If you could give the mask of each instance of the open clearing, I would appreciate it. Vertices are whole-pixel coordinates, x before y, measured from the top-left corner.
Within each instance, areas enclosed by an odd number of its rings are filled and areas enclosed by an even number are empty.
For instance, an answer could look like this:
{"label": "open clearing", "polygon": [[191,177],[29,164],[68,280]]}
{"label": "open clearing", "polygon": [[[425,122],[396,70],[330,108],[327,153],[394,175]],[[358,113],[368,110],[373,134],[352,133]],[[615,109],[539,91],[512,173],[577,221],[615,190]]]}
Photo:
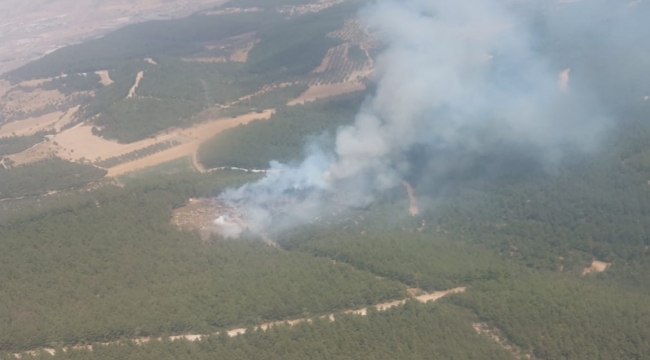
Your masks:
{"label": "open clearing", "polygon": [[[400,300],[382,303],[372,306],[378,311],[385,311],[394,307],[404,305],[408,299],[414,299],[423,303],[434,301],[451,294],[461,293],[465,291],[466,287],[458,287],[449,290],[432,292]],[[258,325],[252,329],[256,331],[259,330],[265,331],[276,326],[293,326],[303,323],[313,323],[312,318],[302,318],[298,319],[270,322]],[[163,339],[171,341],[180,340],[193,341],[198,341],[205,338],[219,335],[219,333],[211,334],[189,334],[170,336]],[[14,354],[15,358],[21,358],[23,354],[34,355],[41,353],[56,354],[56,350],[52,348],[43,348]],[[129,340],[138,345],[146,344],[151,341],[162,341],[163,338],[140,337]],[[363,309],[347,310],[342,313],[361,316],[366,316],[368,312],[368,308],[361,308]],[[246,328],[229,329],[227,332],[228,337],[235,337],[246,333]],[[93,345],[76,345],[62,350],[66,351],[71,350],[79,350],[83,349],[93,351]],[[328,319],[332,322],[336,320],[335,314],[324,315],[319,317],[321,319]],[[117,341],[99,344],[102,346],[124,343],[126,341]]]}
{"label": "open clearing", "polygon": [[237,62],[243,62],[243,63],[247,62],[249,53],[256,44],[257,44],[258,40],[253,40],[255,41],[252,41],[244,47],[236,50],[230,55],[230,61]]}
{"label": "open clearing", "polygon": [[228,60],[224,57],[201,57],[199,58],[182,58],[181,60],[185,62],[190,62],[209,63],[224,63]]}
{"label": "open clearing", "polygon": [[173,132],[178,137],[186,138],[186,143],[136,160],[109,169],[107,176],[118,176],[128,172],[153,166],[182,157],[191,155],[198,150],[200,144],[227,129],[246,124],[255,120],[268,120],[275,113],[275,109],[269,109],[259,113],[257,112],[242,115],[234,118],[218,119],[198,124],[186,129],[180,129]]}
{"label": "open clearing", "polygon": [[366,86],[362,83],[358,82],[344,82],[340,83],[312,86],[297,98],[292,100],[287,103],[288,106],[298,105],[324,98],[359,91],[365,90]]}
{"label": "open clearing", "polygon": [[114,82],[113,81],[110,77],[109,73],[107,70],[103,70],[101,71],[97,71],[96,74],[100,76],[100,81],[102,85],[107,86],[112,84]]}
{"label": "open clearing", "polygon": [[582,274],[583,275],[584,275],[595,272],[604,272],[611,264],[612,263],[602,262],[604,261],[593,260],[590,266],[583,269]]}
{"label": "open clearing", "polygon": [[0,137],[20,136],[31,135],[40,131],[50,128],[62,118],[65,114],[61,111],[57,111],[37,117],[34,117],[8,123],[4,125],[0,128]]}
{"label": "open clearing", "polygon": [[140,71],[136,76],[135,82],[134,84],[129,91],[127,98],[131,98],[135,96],[135,93],[138,86],[143,77],[144,73],[144,71]]}
{"label": "open clearing", "polygon": [[[92,133],[92,125],[80,124],[56,134],[48,136],[48,140],[38,144],[27,150],[8,157],[18,165],[40,160],[52,155],[55,155],[65,160],[81,162],[88,161],[92,162],[119,156],[150,146],[163,141],[176,141],[181,144],[168,149],[130,162],[121,164],[110,169],[108,176],[117,176],[131,171],[156,165],[185,156],[191,155],[200,145],[204,141],[226,129],[255,120],[268,119],[274,113],[273,109],[262,112],[246,114],[235,118],[219,119],[201,123],[185,129],[171,129],[154,137],[128,144],[121,144],[117,142],[105,139]],[[58,112],[58,116],[50,118],[50,125],[58,126],[73,116],[77,108],[65,113]],[[9,124],[19,123],[24,127],[27,126],[24,121]],[[23,127],[21,131],[26,131]]]}

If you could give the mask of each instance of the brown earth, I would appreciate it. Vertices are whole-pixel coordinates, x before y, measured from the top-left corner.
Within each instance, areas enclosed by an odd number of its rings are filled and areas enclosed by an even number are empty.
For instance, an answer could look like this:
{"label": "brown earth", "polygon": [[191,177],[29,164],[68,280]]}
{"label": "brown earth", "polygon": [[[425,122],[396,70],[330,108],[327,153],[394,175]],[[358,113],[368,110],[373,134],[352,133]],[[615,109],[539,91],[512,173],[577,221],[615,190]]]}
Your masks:
{"label": "brown earth", "polygon": [[198,124],[186,129],[179,129],[172,132],[178,136],[186,139],[186,143],[136,160],[131,162],[119,165],[108,170],[107,176],[115,177],[125,173],[153,166],[182,157],[191,155],[198,150],[200,144],[216,135],[224,130],[248,123],[255,120],[268,120],[275,111],[275,109],[268,109],[260,113],[255,112],[239,116],[234,118],[218,119]]}
{"label": "brown earth", "polygon": [[200,57],[198,58],[182,58],[181,60],[185,62],[191,62],[210,63],[224,63],[228,60],[224,57]]}
{"label": "brown earth", "polygon": [[366,86],[362,83],[358,82],[344,82],[342,83],[338,83],[312,86],[297,98],[292,100],[286,104],[290,106],[303,104],[312,101],[329,97],[348,93],[365,90]]}
{"label": "brown earth", "polygon": [[477,333],[487,336],[499,345],[504,349],[508,351],[517,358],[535,359],[534,355],[529,352],[525,352],[521,349],[512,343],[503,335],[501,330],[495,327],[491,327],[484,323],[473,323],[473,327]]}
{"label": "brown earth", "polygon": [[127,98],[131,98],[135,96],[135,93],[140,82],[143,78],[144,75],[144,71],[139,71],[136,77],[134,85],[131,87],[127,96]]}
{"label": "brown earth", "polygon": [[106,70],[102,70],[104,71],[97,71],[96,74],[100,76],[100,82],[105,86],[111,85],[113,82],[113,81],[110,77],[109,72]]}
{"label": "brown earth", "polygon": [[229,60],[232,61],[237,62],[241,62],[245,63],[248,59],[249,53],[252,49],[258,42],[259,40],[256,39],[245,46],[245,47],[238,49],[231,54]]}
{"label": "brown earth", "polygon": [[0,138],[5,137],[9,137],[14,135],[19,136],[31,135],[37,132],[51,128],[65,115],[62,111],[57,111],[37,117],[33,117],[8,123],[0,127]]}
{"label": "brown earth", "polygon": [[602,262],[604,261],[593,260],[590,266],[583,269],[582,274],[583,275],[584,275],[595,272],[604,272],[611,264],[612,263]]}

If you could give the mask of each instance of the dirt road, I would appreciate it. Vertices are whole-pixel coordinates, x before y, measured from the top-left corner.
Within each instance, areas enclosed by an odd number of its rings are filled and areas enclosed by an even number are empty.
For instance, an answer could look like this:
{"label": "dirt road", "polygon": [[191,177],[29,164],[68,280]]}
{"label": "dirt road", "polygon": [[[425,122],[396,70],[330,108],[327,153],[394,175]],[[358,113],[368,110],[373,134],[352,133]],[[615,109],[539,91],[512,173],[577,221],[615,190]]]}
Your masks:
{"label": "dirt road", "polygon": [[[435,301],[447,295],[464,292],[466,287],[458,287],[449,290],[426,293],[411,298],[424,303],[431,301]],[[313,318],[303,318],[297,319],[272,322],[261,324],[253,329],[266,331],[266,330],[275,326],[287,325],[292,326],[303,323],[311,323]],[[204,338],[220,335],[218,333],[210,334],[192,334],[176,335],[166,338],[173,341],[177,340],[198,341]],[[372,306],[378,311],[385,311],[394,307],[404,305],[411,297],[405,299],[382,303]],[[38,349],[14,354],[15,358],[20,358],[23,354],[36,355],[40,353],[48,353],[53,356],[57,351],[52,348],[42,348]],[[160,341],[164,338],[141,337],[130,340],[139,345],[145,344],[151,341]],[[237,328],[226,331],[229,337],[235,337],[246,333],[246,328]],[[368,312],[368,308],[343,311],[348,314],[366,316]],[[82,349],[93,350],[92,345],[77,345],[64,349],[64,351]],[[336,321],[335,314],[331,314],[318,317],[321,319],[328,319],[331,321]],[[123,343],[124,340],[100,344],[105,346],[114,344]]]}

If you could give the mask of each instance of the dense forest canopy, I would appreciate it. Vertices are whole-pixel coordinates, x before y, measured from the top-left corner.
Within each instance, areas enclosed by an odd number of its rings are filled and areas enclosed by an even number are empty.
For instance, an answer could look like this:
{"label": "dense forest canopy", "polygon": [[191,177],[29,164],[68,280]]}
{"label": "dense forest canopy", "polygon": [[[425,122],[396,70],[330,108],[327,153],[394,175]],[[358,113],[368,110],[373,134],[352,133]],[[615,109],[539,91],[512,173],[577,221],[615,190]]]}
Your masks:
{"label": "dense forest canopy", "polygon": [[[289,230],[263,233],[245,231],[240,239],[226,239],[204,231],[214,220],[193,229],[176,227],[172,214],[198,198],[215,200],[222,192],[264,177],[244,169],[267,169],[270,161],[300,163],[309,144],[317,143],[332,150],[335,137],[378,90],[373,80],[365,80],[368,89],[293,106],[286,105],[316,83],[314,71],[333,47],[343,44],[348,61],[374,62],[382,46],[369,49],[329,35],[349,25],[364,1],[343,1],[319,11],[289,12],[286,7],[321,4],[307,0],[234,0],[183,19],[148,22],[124,27],[99,38],[58,50],[3,76],[13,82],[68,74],[43,82],[42,89],[69,95],[88,94],[70,125],[91,124],[95,134],[122,143],[133,143],[172,128],[275,108],[271,118],[232,128],[203,143],[194,155],[116,178],[106,177],[108,171],[86,163],[65,161],[55,157],[15,167],[7,158],[45,140],[50,131],[0,138],[0,284],[0,358],[14,358],[14,353],[41,359],[511,359],[648,359],[650,353],[650,73],[644,63],[650,53],[645,33],[633,34],[634,53],[599,51],[613,40],[609,32],[629,30],[612,28],[612,17],[579,17],[598,26],[588,40],[575,45],[568,40],[577,27],[560,27],[587,7],[584,2],[539,7],[525,14],[535,35],[534,50],[544,54],[552,71],[570,69],[569,89],[589,89],[590,102],[610,121],[605,135],[590,152],[570,151],[549,166],[527,147],[505,147],[462,164],[459,171],[433,172],[430,159],[446,151],[415,145],[403,159],[415,170],[403,179],[413,188],[419,211],[409,213],[410,200],[405,185],[384,191],[368,205],[336,208]],[[178,145],[173,139],[107,158],[95,165],[110,168]],[[410,297],[459,287],[465,290],[425,305]],[[313,321],[256,332],[253,327],[270,321],[309,318]],[[497,75],[512,70],[507,58],[497,53],[491,61]],[[249,50],[245,62],[229,59],[233,41]],[[380,313],[368,306],[406,298],[405,304]],[[199,341],[169,340],[169,335],[211,335]],[[640,2],[629,16],[632,24],[648,13]],[[229,338],[224,331],[247,326],[247,334]],[[346,310],[369,307],[368,316],[349,314]],[[258,11],[228,13],[234,8],[260,7]],[[141,344],[131,340],[150,336],[162,339]],[[55,355],[24,351],[53,348]],[[512,11],[530,10],[527,4],[515,4]],[[104,83],[99,71],[106,70],[112,82]],[[301,194],[298,186],[282,195]],[[37,91],[37,87],[20,87],[19,91]],[[327,206],[342,200],[331,197]]]}

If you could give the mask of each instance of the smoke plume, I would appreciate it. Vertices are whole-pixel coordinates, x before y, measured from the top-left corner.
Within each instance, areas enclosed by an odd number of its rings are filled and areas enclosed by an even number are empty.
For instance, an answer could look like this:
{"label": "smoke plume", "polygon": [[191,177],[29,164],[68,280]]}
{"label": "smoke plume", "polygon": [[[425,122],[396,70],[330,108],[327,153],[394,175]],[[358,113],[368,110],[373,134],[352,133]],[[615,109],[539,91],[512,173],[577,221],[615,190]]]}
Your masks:
{"label": "smoke plume", "polygon": [[[281,229],[303,223],[333,209],[368,206],[383,192],[400,186],[403,180],[423,175],[442,184],[450,174],[466,171],[489,158],[509,158],[519,156],[551,170],[568,151],[588,152],[593,150],[611,124],[609,111],[603,106],[602,95],[579,68],[584,50],[575,44],[585,44],[597,27],[603,33],[601,25],[587,20],[573,4],[509,2],[497,0],[380,0],[368,6],[359,14],[360,19],[381,36],[387,48],[376,62],[376,92],[362,106],[353,124],[339,128],[334,149],[310,144],[304,161],[296,167],[271,162],[271,172],[261,180],[224,193],[221,198],[246,210],[249,223],[256,230]],[[629,32],[617,37],[604,37],[587,51],[608,51],[612,46],[621,47],[620,39]],[[590,20],[613,13],[611,8],[602,1],[589,1]],[[630,14],[618,1],[617,10],[607,24],[626,21],[615,17]],[[570,19],[565,18],[572,13],[577,17]],[[574,73],[582,80],[574,81]]]}

